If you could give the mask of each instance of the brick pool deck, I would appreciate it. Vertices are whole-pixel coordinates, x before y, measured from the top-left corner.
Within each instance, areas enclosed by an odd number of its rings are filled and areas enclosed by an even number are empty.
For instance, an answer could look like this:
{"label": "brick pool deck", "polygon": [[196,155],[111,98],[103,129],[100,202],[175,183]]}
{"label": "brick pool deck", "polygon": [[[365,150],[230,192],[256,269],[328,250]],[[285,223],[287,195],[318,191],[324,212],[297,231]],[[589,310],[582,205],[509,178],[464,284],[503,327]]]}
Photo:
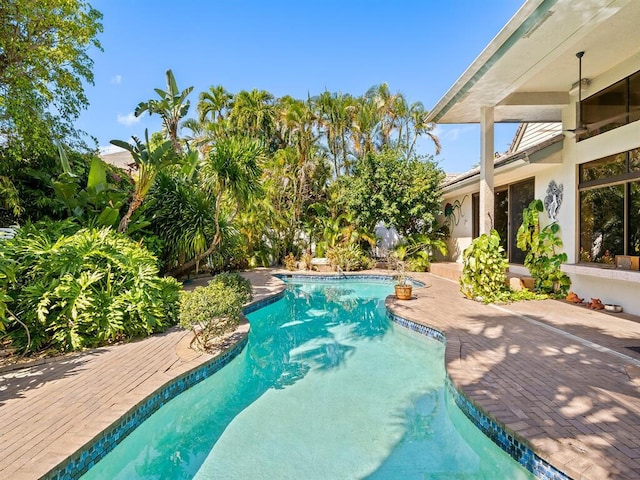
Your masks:
{"label": "brick pool deck", "polygon": [[[455,386],[480,408],[524,441],[542,458],[574,479],[640,478],[640,353],[628,347],[640,347],[640,320],[636,317],[603,313],[553,300],[526,302],[503,306],[487,306],[463,299],[455,282],[429,274],[414,275],[428,286],[415,290],[413,300],[401,302],[389,297],[386,304],[393,313],[440,330],[448,337],[445,357],[446,367]],[[189,333],[176,328],[138,342],[104,348],[0,374],[0,479],[38,479],[71,455],[168,381],[210,360],[212,356],[195,354],[188,347]],[[282,283],[269,275],[269,271],[255,271],[248,274],[256,290],[256,302],[282,290]]]}

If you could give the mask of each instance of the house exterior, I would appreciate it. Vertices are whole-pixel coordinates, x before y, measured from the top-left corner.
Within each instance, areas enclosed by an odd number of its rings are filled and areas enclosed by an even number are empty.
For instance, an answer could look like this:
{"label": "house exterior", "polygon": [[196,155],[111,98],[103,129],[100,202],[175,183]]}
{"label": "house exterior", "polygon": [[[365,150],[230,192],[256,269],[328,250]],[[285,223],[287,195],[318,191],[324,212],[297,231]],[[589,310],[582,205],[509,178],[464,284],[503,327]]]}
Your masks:
{"label": "house exterior", "polygon": [[[544,200],[543,226],[557,220],[568,261],[562,268],[571,278],[573,291],[586,298],[597,297],[605,303],[620,304],[627,312],[640,314],[640,273],[637,260],[640,255],[640,28],[640,1],[634,0],[527,0],[517,13],[430,111],[429,120],[438,123],[481,123],[481,160],[479,168],[447,180],[444,186],[444,198],[452,235],[451,260],[461,261],[462,252],[476,236],[495,228],[501,233],[512,271],[525,274],[524,255],[515,245],[515,234],[521,222],[522,209],[534,198]],[[495,122],[522,122],[510,151],[498,158],[494,157],[493,128]]]}
{"label": "house exterior", "polygon": [[129,172],[135,163],[130,153],[126,150],[122,148],[114,146],[109,146],[100,148],[99,156],[103,161],[113,166]]}

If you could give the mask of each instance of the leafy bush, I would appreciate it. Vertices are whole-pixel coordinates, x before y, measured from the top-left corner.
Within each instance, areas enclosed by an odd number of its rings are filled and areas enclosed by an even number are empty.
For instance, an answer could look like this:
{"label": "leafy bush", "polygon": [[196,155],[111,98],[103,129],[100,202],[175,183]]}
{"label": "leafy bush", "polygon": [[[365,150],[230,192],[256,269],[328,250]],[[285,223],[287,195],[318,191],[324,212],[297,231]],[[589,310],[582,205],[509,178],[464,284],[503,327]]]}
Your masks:
{"label": "leafy bush", "polygon": [[560,265],[568,260],[566,253],[556,253],[554,248],[563,246],[559,234],[559,225],[554,222],[540,229],[539,213],[543,211],[543,204],[541,200],[537,199],[531,202],[528,208],[523,210],[523,222],[517,233],[517,247],[527,252],[524,264],[528,269],[535,281],[536,290],[544,293],[557,294],[564,297],[569,289],[571,282],[570,278],[560,270]]}
{"label": "leafy bush", "polygon": [[509,290],[505,284],[508,262],[504,254],[504,250],[500,243],[500,238],[497,230],[492,230],[488,235],[484,234],[473,240],[471,244],[463,253],[463,270],[460,279],[461,292],[469,298],[474,299],[481,298],[485,303],[508,300]]}
{"label": "leafy bush", "polygon": [[224,273],[218,275],[211,280],[207,286],[197,287],[192,292],[183,292],[180,304],[180,325],[184,328],[193,330],[196,337],[202,348],[206,349],[213,339],[224,335],[233,331],[239,323],[243,304],[252,298],[250,282],[237,274]]}
{"label": "leafy bush", "polygon": [[345,271],[354,271],[372,268],[374,264],[373,260],[365,254],[361,248],[358,245],[352,244],[350,245],[339,245],[331,247],[327,250],[326,255],[334,269],[339,269]]}
{"label": "leafy bush", "polygon": [[304,265],[304,269],[307,270],[311,270],[312,268],[312,255],[310,251],[306,251],[301,257],[301,259]]}
{"label": "leafy bush", "polygon": [[216,283],[232,289],[239,295],[242,302],[242,304],[249,302],[252,298],[252,289],[250,281],[239,274],[226,272],[227,273],[221,273],[215,276],[209,283]]}
{"label": "leafy bush", "polygon": [[382,221],[388,225],[393,225],[403,237],[416,233],[427,233],[435,224],[436,218],[441,209],[441,183],[444,177],[444,173],[430,156],[423,157],[414,155],[407,157],[399,149],[387,148],[381,152],[364,155],[359,158],[353,168],[353,176],[341,176],[344,185],[344,200],[348,210],[354,214],[355,223],[373,230],[378,222]]}
{"label": "leafy bush", "polygon": [[428,234],[414,234],[407,237],[394,249],[393,254],[398,260],[405,262],[406,270],[416,272],[427,272],[436,251],[446,256],[447,250],[446,238],[447,234],[441,227]]}
{"label": "leafy bush", "polygon": [[512,291],[506,282],[506,274],[508,267],[508,262],[504,253],[504,249],[500,246],[500,238],[497,231],[492,230],[489,235],[484,234],[473,240],[472,244],[463,252],[463,270],[460,280],[461,292],[469,298],[482,301],[486,303],[541,299],[549,298],[546,294],[537,293],[524,289],[517,291]]}
{"label": "leafy bush", "polygon": [[[41,222],[23,227],[13,239],[0,243],[0,256],[12,263],[16,281],[4,285],[12,311],[28,328],[31,338],[30,352],[47,348],[63,351],[75,350],[161,331],[176,321],[180,286],[174,278],[158,278],[155,257],[139,244],[109,229],[83,229],[71,234],[59,234],[65,227],[64,223]],[[17,322],[9,317],[5,319],[9,336],[16,348],[26,348],[27,335]]]}
{"label": "leafy bush", "polygon": [[419,251],[406,261],[406,270],[413,272],[425,272],[429,270],[431,262],[429,254],[425,251]]}

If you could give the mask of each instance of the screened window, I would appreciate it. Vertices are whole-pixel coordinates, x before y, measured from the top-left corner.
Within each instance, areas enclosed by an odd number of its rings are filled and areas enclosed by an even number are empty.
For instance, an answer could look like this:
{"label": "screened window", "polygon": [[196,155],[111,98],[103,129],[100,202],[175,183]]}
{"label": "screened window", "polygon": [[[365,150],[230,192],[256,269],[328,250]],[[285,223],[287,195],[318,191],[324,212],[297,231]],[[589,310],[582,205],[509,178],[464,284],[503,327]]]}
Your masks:
{"label": "screened window", "polygon": [[579,198],[580,204],[580,261],[587,262],[614,264],[615,255],[640,255],[640,148],[634,150],[611,156],[581,165],[580,170]]}

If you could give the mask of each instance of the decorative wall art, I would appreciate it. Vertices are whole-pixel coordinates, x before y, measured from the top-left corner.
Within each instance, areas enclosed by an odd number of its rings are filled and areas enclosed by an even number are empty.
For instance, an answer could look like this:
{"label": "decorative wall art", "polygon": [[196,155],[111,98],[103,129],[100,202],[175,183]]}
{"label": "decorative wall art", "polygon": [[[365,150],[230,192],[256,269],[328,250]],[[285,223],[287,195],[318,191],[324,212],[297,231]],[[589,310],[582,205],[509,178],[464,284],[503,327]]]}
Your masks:
{"label": "decorative wall art", "polygon": [[544,201],[544,205],[549,217],[553,222],[557,221],[557,217],[563,198],[563,184],[557,184],[553,179],[549,183]]}
{"label": "decorative wall art", "polygon": [[463,217],[462,206],[468,195],[465,195],[461,202],[456,199],[453,203],[446,203],[444,210],[444,214],[446,218],[451,230],[453,230],[454,226],[458,224],[461,217]]}

